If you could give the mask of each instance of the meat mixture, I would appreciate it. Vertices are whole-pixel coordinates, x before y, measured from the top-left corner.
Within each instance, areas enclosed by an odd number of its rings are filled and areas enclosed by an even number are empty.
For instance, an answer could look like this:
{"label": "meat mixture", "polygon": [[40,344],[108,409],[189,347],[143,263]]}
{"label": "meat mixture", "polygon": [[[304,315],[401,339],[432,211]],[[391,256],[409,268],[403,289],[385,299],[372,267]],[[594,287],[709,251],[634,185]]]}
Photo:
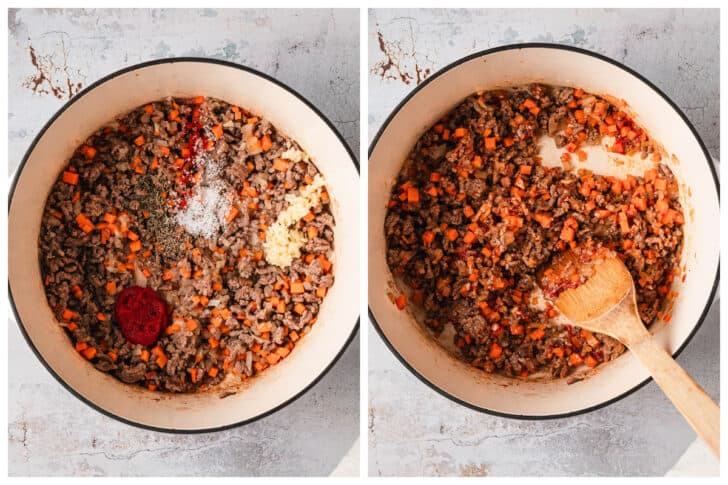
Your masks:
{"label": "meat mixture", "polygon": [[323,178],[301,148],[265,120],[240,107],[216,99],[200,96],[186,99],[168,98],[142,106],[101,128],[77,148],[47,197],[39,241],[39,256],[48,304],[80,353],[98,369],[151,390],[181,392],[205,390],[229,377],[233,382],[249,378],[284,359],[315,322],[322,302],[332,284],[333,219]]}
{"label": "meat mixture", "polygon": [[[385,222],[388,264],[395,278],[410,288],[394,300],[401,310],[409,300],[424,313],[424,323],[438,336],[448,324],[455,329],[454,343],[463,359],[488,372],[517,377],[563,378],[582,364],[593,367],[618,357],[626,349],[614,339],[557,322],[558,311],[540,297],[536,274],[558,254],[581,245],[614,251],[624,262],[635,280],[640,317],[647,326],[660,317],[668,321],[672,280],[678,276],[684,219],[677,182],[668,167],[661,163],[660,149],[623,109],[619,101],[566,87],[532,85],[508,90],[489,91],[471,96],[422,135],[404,163],[392,191]],[[586,145],[606,143],[610,152],[640,157],[651,167],[638,176],[615,177],[596,174],[578,166],[587,159]],[[548,135],[563,152],[559,166],[546,166],[540,162],[538,139]]]}

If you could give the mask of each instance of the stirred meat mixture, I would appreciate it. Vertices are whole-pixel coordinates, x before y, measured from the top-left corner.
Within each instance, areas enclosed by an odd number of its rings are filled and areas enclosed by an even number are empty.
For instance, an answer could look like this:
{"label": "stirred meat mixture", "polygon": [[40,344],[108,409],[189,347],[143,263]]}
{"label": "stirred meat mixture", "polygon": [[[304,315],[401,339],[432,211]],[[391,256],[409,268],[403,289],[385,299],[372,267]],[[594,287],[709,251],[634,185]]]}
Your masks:
{"label": "stirred meat mixture", "polygon": [[[581,364],[593,367],[618,357],[626,349],[612,338],[555,322],[558,311],[538,297],[537,274],[554,256],[581,245],[616,252],[625,263],[635,280],[640,315],[647,326],[660,316],[668,321],[672,280],[678,275],[684,220],[676,181],[668,167],[661,163],[660,149],[623,109],[617,101],[570,88],[532,85],[508,90],[489,91],[469,97],[420,137],[401,169],[390,198],[385,223],[388,264],[395,278],[411,288],[411,303],[423,311],[425,324],[438,336],[448,324],[455,329],[454,343],[463,359],[488,372],[523,378],[535,374],[555,378],[564,377]],[[609,151],[651,160],[651,167],[639,176],[614,177],[596,174],[578,166],[587,159],[586,145],[607,143]],[[539,156],[538,139],[546,134],[563,151],[560,166],[544,166]],[[408,299],[403,292],[394,301],[401,310]]]}
{"label": "stirred meat mixture", "polygon": [[247,379],[284,359],[315,322],[322,302],[332,284],[333,218],[323,177],[299,146],[266,121],[240,107],[216,99],[200,96],[187,99],[168,98],[139,107],[97,131],[78,147],[53,186],[46,203],[39,240],[39,255],[48,303],[78,351],[98,369],[151,390],[186,392],[207,389],[225,379]]}

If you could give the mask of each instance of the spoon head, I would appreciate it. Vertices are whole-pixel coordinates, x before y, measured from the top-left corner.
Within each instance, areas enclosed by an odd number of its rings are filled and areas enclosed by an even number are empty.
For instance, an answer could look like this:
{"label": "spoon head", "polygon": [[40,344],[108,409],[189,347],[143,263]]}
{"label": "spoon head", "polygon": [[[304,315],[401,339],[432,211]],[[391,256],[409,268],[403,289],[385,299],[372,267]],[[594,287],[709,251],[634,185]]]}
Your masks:
{"label": "spoon head", "polygon": [[626,296],[633,290],[633,279],[622,261],[615,255],[611,255],[591,266],[591,274],[581,285],[561,292],[555,302],[556,307],[568,318],[578,325],[589,321],[592,328],[598,324],[597,319],[611,311],[617,305],[624,301]]}

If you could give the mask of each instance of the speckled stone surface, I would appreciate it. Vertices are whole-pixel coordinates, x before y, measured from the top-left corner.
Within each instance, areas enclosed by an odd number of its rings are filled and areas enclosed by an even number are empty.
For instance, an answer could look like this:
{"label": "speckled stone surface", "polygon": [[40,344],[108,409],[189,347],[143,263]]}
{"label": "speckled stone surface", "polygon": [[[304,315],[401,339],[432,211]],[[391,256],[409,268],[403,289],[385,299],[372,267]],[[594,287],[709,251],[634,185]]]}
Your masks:
{"label": "speckled stone surface", "polygon": [[[9,174],[13,174],[29,144],[48,118],[81,88],[122,67],[151,59],[173,56],[206,56],[242,63],[269,74],[291,86],[321,109],[342,133],[356,154],[359,148],[359,13],[355,10],[204,10],[11,10],[9,16]],[[333,473],[358,476],[359,396],[359,341],[356,337],[338,363],[313,389],[283,410],[247,426],[223,432],[199,435],[174,435],[151,432],[124,425],[89,408],[61,387],[35,358],[11,318],[9,323],[8,472],[14,475],[326,475]]]}
{"label": "speckled stone surface", "polygon": [[[466,409],[431,390],[401,365],[370,326],[369,331],[369,475],[665,475],[696,437],[654,382],[611,406],[582,416],[548,421],[522,421],[499,418]],[[468,54],[499,45],[528,41],[557,42],[594,50],[618,60],[637,70],[670,95],[691,119],[714,157],[719,157],[719,84],[718,80],[719,24],[717,11],[652,10],[627,12],[614,10],[578,10],[512,10],[369,10],[369,141],[373,137],[389,113],[404,96],[429,74]],[[719,312],[716,300],[700,330],[678,360],[712,397],[719,397]]]}

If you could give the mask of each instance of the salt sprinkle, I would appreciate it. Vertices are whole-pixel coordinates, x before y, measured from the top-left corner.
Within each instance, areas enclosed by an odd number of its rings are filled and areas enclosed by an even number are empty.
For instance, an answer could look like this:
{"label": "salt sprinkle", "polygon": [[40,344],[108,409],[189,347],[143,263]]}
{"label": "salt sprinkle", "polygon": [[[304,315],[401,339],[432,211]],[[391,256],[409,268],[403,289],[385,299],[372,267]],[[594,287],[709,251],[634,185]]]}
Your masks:
{"label": "salt sprinkle", "polygon": [[194,160],[194,166],[201,167],[203,171],[202,180],[195,187],[192,194],[188,199],[186,207],[177,212],[176,221],[187,230],[188,234],[210,238],[217,236],[221,228],[226,224],[225,217],[229,211],[233,200],[233,190],[220,176],[221,169],[217,161],[208,156],[204,149],[200,149]]}

